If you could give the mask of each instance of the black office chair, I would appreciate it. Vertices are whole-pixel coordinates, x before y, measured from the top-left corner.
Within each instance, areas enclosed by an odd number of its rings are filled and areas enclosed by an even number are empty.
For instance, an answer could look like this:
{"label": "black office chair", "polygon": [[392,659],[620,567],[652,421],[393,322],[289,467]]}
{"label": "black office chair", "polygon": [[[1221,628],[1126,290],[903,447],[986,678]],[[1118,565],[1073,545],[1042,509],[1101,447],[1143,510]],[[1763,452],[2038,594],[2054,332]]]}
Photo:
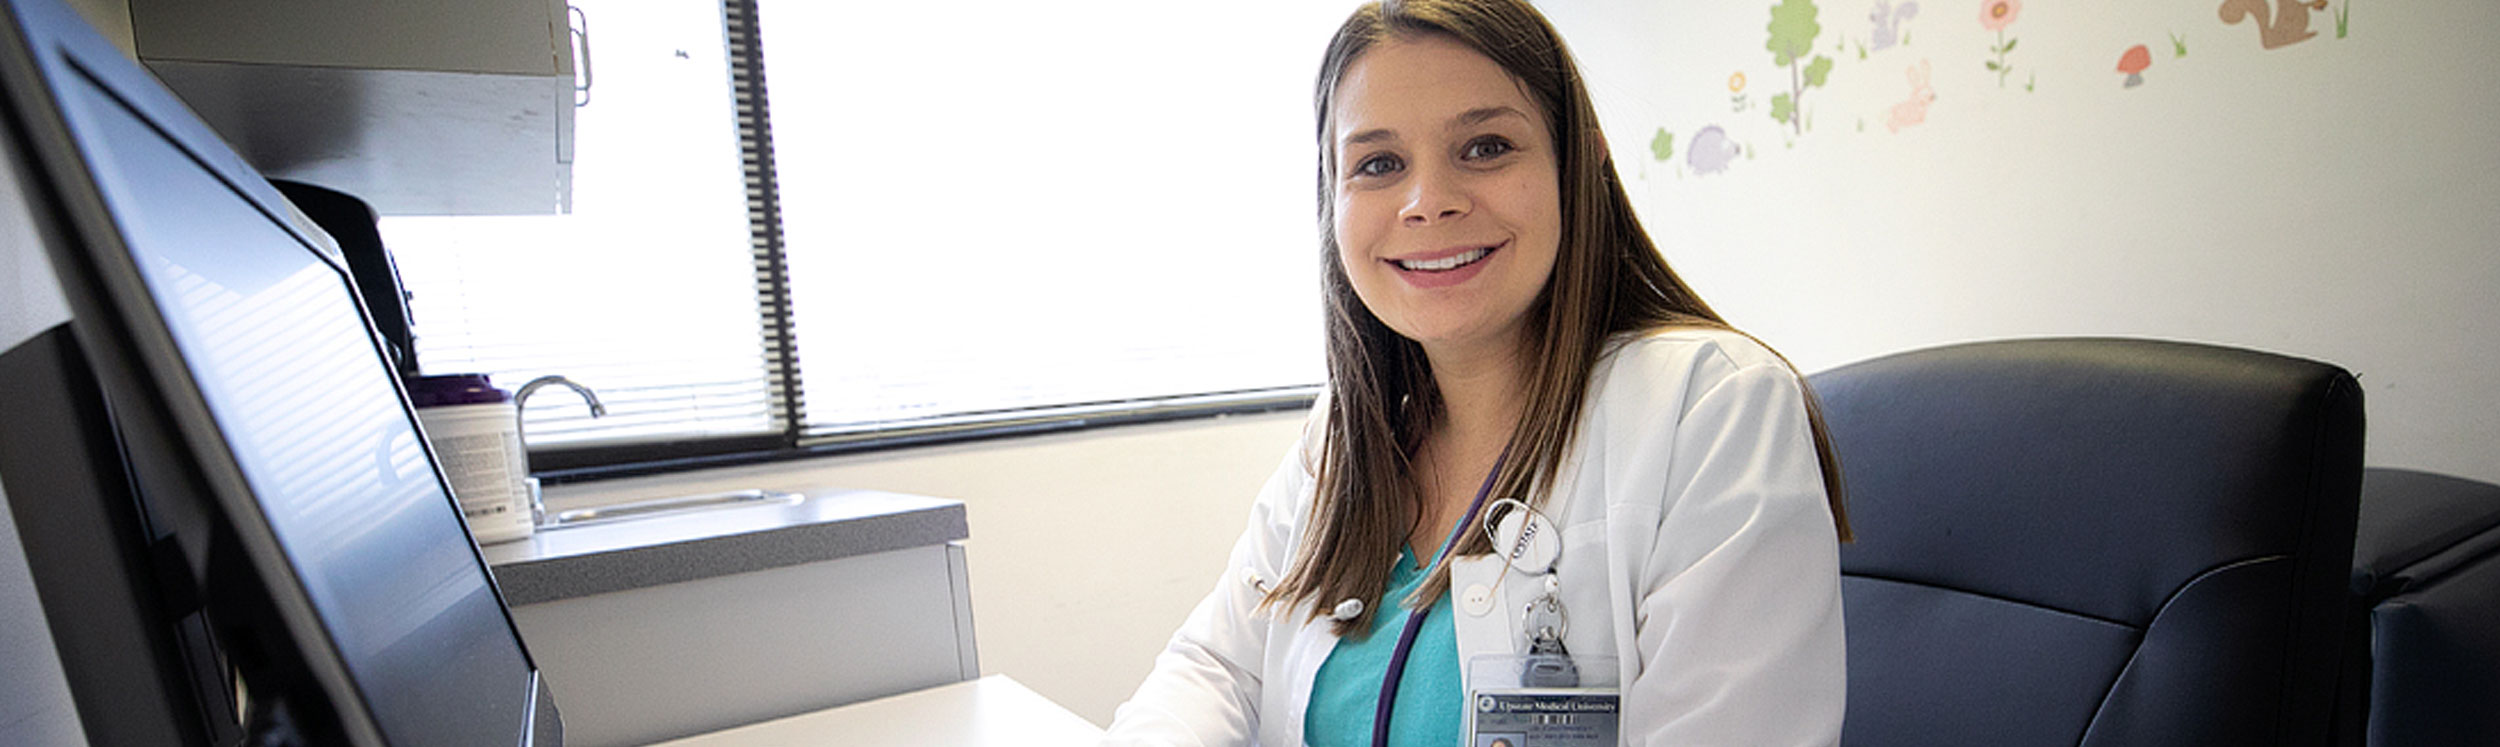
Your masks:
{"label": "black office chair", "polygon": [[2364,471],[2358,532],[2350,588],[2353,601],[2344,678],[2344,702],[2337,711],[2341,744],[2380,747],[2500,746],[2500,650],[2500,485],[2414,470],[2372,468]]}
{"label": "black office chair", "polygon": [[1841,550],[1849,664],[1845,745],[2324,745],[2330,738],[2364,437],[2362,399],[2354,376],[2332,365],[2243,350],[2146,340],[2044,339],[1967,344],[1903,353],[1813,375],[1842,464],[1857,541]]}

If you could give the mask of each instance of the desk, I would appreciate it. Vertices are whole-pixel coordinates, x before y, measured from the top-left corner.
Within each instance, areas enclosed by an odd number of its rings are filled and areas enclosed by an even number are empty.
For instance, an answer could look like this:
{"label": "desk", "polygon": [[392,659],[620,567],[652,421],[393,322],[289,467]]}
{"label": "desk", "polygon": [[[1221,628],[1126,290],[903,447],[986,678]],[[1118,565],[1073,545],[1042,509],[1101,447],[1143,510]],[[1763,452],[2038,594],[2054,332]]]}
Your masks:
{"label": "desk", "polygon": [[1089,747],[1100,741],[1102,730],[1004,675],[991,676],[662,743],[659,747],[737,747],[802,744],[922,745],[954,747],[1018,746],[1047,747]]}

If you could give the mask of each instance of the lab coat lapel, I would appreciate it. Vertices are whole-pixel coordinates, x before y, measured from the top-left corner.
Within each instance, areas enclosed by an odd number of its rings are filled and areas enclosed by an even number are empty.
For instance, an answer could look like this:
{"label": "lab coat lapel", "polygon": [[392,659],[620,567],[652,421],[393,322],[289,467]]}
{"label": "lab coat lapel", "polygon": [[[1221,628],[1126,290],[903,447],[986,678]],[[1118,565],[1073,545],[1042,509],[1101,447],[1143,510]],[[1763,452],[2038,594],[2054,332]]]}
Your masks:
{"label": "lab coat lapel", "polygon": [[1518,584],[1500,582],[1508,568],[1497,555],[1487,554],[1452,559],[1450,566],[1455,642],[1461,658],[1460,665],[1463,670],[1474,657],[1489,654],[1505,655],[1515,653],[1514,615],[1503,612],[1518,607],[1511,600],[1513,590]]}

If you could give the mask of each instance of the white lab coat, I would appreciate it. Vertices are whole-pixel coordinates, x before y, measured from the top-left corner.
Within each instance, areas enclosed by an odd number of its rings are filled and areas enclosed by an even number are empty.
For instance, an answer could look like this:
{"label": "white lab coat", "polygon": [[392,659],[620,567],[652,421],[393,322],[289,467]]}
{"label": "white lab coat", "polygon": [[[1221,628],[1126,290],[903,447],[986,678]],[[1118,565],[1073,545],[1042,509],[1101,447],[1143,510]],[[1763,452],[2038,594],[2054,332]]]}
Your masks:
{"label": "white lab coat", "polygon": [[[1629,745],[1826,745],[1838,742],[1844,705],[1845,662],[1836,537],[1796,375],[1766,349],[1742,335],[1712,330],[1673,330],[1630,341],[1597,363],[1577,436],[1542,511],[1563,529],[1557,573],[1570,622],[1564,643],[1574,655],[1616,656],[1623,692],[1622,743]],[[1336,641],[1326,616],[1307,621],[1309,608],[1257,612],[1261,586],[1282,577],[1299,540],[1314,490],[1308,459],[1319,443],[1315,423],[1262,489],[1223,576],[1180,628],[1130,701],[1118,708],[1106,745],[1301,745],[1310,686]],[[1454,598],[1480,583],[1495,588],[1495,602],[1484,615],[1453,603],[1460,662],[1487,653],[1524,653],[1518,612],[1542,585],[1490,555],[1458,559],[1452,566]]]}

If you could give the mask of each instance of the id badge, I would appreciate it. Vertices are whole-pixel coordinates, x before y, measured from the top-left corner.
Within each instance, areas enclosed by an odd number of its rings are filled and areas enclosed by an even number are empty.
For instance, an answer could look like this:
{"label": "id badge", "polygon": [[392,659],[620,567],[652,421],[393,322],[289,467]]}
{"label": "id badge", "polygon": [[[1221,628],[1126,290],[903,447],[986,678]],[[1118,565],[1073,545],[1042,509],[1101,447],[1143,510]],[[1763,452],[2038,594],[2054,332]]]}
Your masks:
{"label": "id badge", "polygon": [[1615,666],[1612,657],[1570,657],[1574,666],[1588,678],[1578,687],[1541,687],[1522,679],[1534,680],[1536,671],[1552,669],[1553,662],[1539,661],[1540,655],[1479,656],[1469,664],[1467,742],[1468,747],[1612,747],[1620,743],[1621,695],[1614,681]]}

